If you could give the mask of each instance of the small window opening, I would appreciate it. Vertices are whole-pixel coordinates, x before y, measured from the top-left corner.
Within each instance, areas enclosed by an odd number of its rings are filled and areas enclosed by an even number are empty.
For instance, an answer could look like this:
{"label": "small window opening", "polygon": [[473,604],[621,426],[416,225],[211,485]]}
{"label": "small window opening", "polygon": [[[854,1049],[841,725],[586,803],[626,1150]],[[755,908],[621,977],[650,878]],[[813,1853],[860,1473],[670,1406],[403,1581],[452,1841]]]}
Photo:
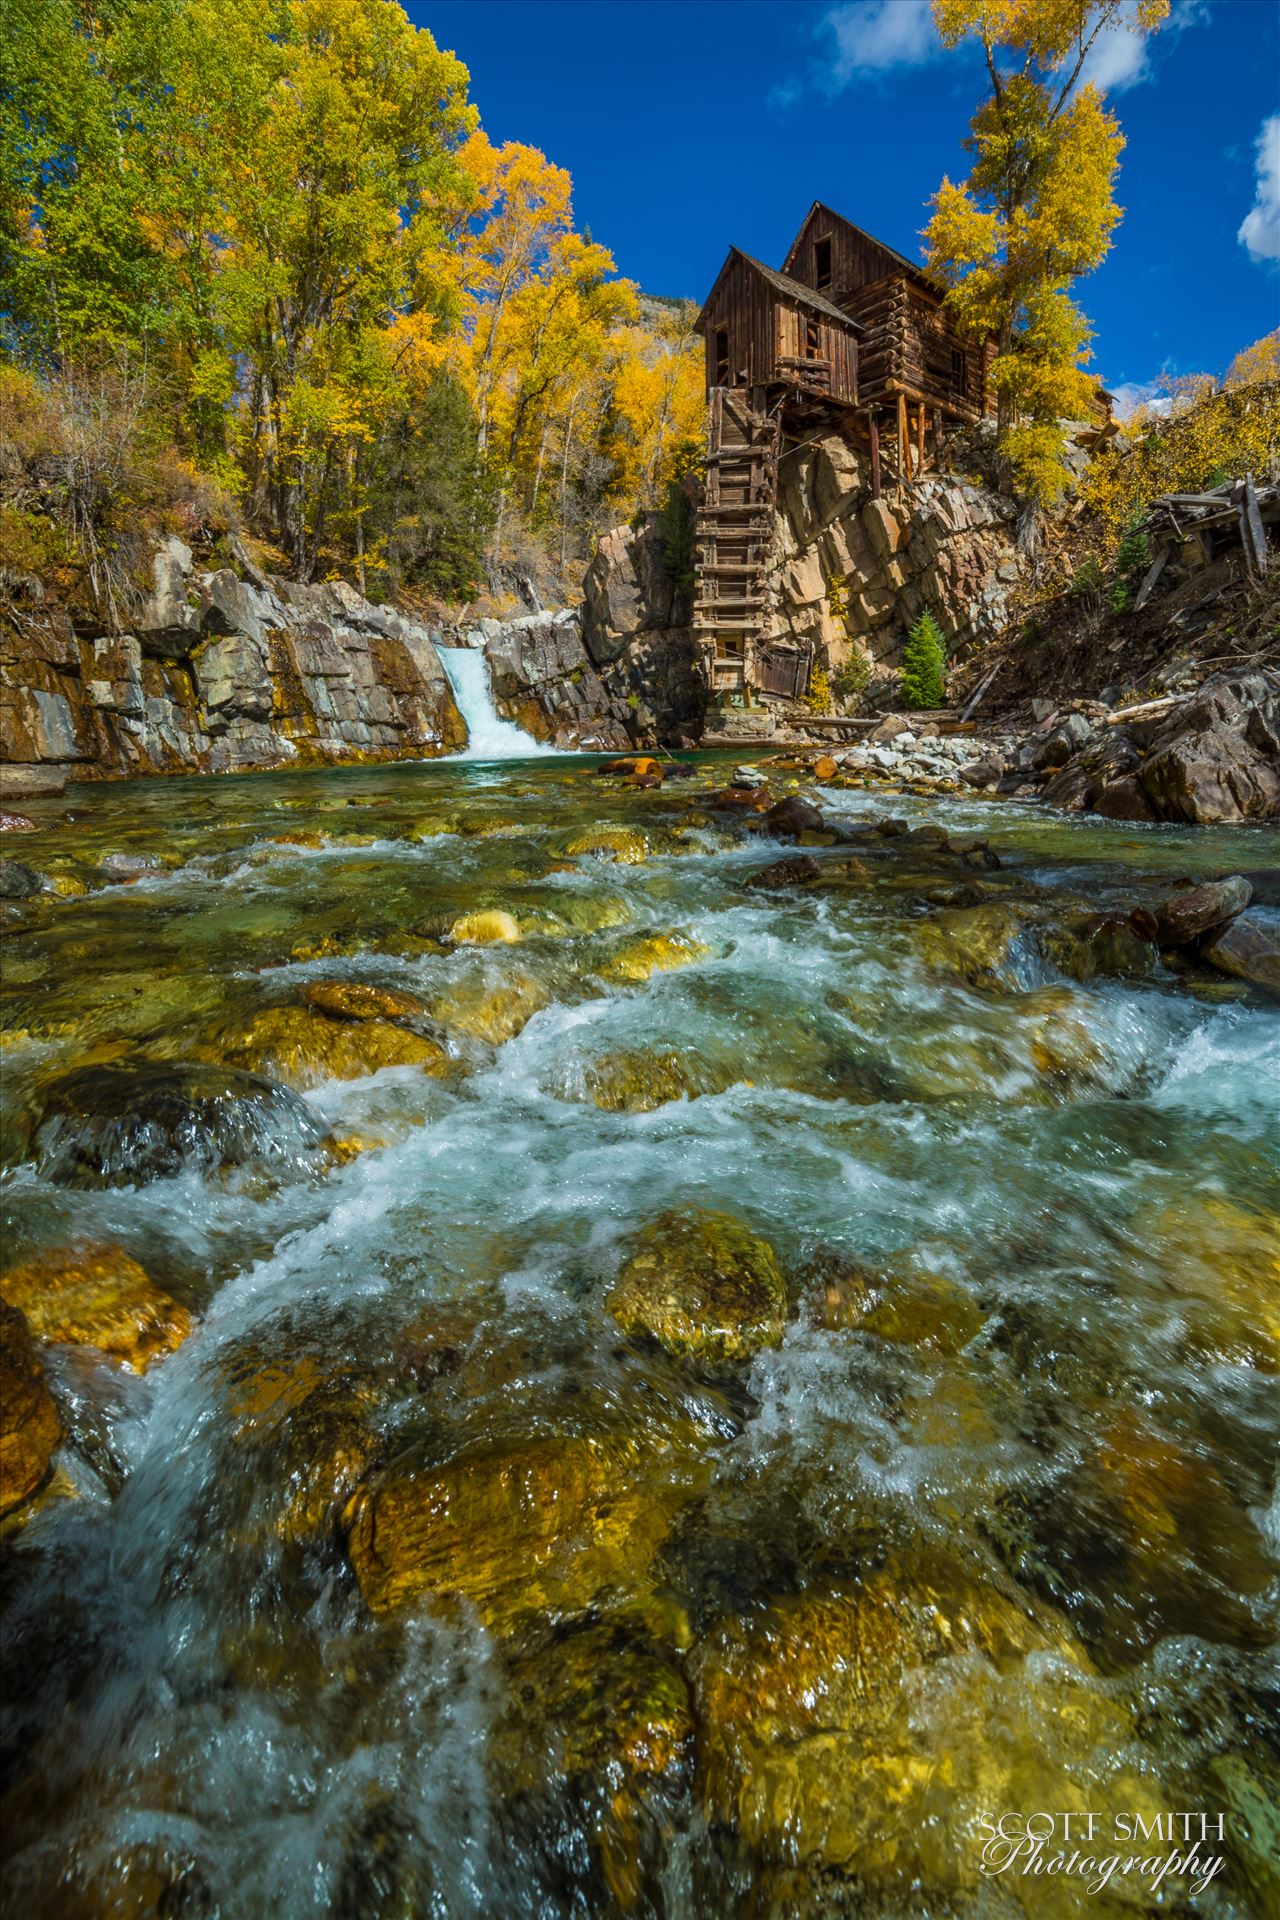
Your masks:
{"label": "small window opening", "polygon": [[715,385],[722,387],[729,385],[729,338],[727,329],[722,328],[715,331],[714,340],[715,366]]}
{"label": "small window opening", "polygon": [[815,360],[819,354],[820,336],[818,319],[812,316],[806,316],[805,325],[805,357]]}
{"label": "small window opening", "polygon": [[951,382],[953,390],[963,395],[967,387],[967,355],[963,349],[953,348],[951,352]]}
{"label": "small window opening", "polygon": [[832,284],[832,242],[830,236],[816,240],[815,249],[815,285],[818,290],[827,290]]}

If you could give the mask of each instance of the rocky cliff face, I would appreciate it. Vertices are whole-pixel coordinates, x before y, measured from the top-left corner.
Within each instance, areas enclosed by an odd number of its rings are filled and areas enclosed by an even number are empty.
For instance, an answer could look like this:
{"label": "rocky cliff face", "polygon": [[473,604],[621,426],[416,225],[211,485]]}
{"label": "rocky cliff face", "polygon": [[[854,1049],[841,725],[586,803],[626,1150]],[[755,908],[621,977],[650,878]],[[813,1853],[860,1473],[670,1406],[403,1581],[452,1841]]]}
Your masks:
{"label": "rocky cliff face", "polygon": [[586,617],[571,609],[445,630],[430,629],[391,608],[375,606],[342,581],[304,587],[260,574],[245,557],[236,569],[199,570],[184,542],[172,537],[155,556],[153,589],[126,634],[99,635],[76,628],[65,609],[36,602],[14,603],[0,622],[0,788],[9,795],[59,789],[65,780],[192,771],[224,772],[285,765],[432,756],[465,747],[467,735],[437,649],[440,645],[484,648],[498,710],[538,739],[563,747],[614,750],[697,736],[704,695],[696,670],[686,613],[663,571],[656,522],[608,534],[588,577]]}
{"label": "rocky cliff face", "polygon": [[773,581],[779,627],[797,640],[815,645],[818,664],[835,669],[859,651],[870,665],[896,666],[909,628],[926,606],[933,612],[953,649],[993,638],[1007,623],[1009,598],[1023,573],[1013,528],[1017,512],[1011,502],[956,474],[929,475],[903,490],[872,499],[868,461],[838,435],[783,451],[779,466]]}
{"label": "rocky cliff face", "polygon": [[305,587],[229,570],[197,571],[186,545],[172,537],[154,558],[154,588],[128,634],[98,636],[77,631],[61,608],[18,606],[0,627],[0,757],[6,792],[54,789],[67,779],[191,771],[213,771],[443,753],[465,744],[466,733],[430,631],[392,610],[373,606],[342,582]]}

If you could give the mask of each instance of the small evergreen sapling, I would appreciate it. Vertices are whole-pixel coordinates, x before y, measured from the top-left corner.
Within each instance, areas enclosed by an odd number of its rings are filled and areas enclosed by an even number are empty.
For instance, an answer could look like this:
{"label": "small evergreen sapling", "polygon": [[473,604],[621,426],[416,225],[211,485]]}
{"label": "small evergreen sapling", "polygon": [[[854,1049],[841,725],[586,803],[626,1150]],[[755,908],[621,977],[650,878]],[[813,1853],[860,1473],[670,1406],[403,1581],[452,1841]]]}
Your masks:
{"label": "small evergreen sapling", "polygon": [[945,647],[941,632],[930,611],[926,608],[912,628],[903,654],[902,691],[903,704],[909,709],[916,710],[937,708],[943,703],[944,691]]}

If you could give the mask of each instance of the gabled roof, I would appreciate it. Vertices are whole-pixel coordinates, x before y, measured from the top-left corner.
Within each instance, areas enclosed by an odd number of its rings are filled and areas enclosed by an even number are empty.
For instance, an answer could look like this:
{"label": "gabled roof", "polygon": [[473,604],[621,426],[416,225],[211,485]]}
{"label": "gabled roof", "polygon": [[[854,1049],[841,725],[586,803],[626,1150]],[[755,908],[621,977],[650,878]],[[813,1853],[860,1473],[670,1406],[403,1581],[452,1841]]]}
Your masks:
{"label": "gabled roof", "polygon": [[736,247],[731,247],[724,264],[694,324],[695,330],[701,332],[705,316],[713,302],[727,271],[735,260],[740,260],[790,302],[809,307],[853,332],[863,332],[861,325],[817,291],[779,271],[771,268]]}
{"label": "gabled roof", "polygon": [[918,261],[913,261],[819,200],[815,200],[803,220],[784,262],[784,268],[790,265],[805,232],[815,214],[822,213],[832,220],[837,221],[889,257],[896,265],[932,287],[938,284]]}

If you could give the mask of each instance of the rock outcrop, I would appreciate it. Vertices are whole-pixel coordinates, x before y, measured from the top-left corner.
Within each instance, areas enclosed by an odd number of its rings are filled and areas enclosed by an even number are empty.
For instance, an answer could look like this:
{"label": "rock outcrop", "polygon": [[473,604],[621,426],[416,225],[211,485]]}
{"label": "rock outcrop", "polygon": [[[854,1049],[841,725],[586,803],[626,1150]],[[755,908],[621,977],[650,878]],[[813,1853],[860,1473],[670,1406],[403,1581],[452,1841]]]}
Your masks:
{"label": "rock outcrop", "polygon": [[101,635],[76,629],[64,608],[26,607],[0,625],[0,750],[6,792],[56,790],[66,779],[189,771],[226,771],[291,764],[433,755],[463,746],[466,734],[430,630],[389,608],[374,606],[343,582],[302,586],[230,570],[198,571],[184,542],[172,536],[154,557],[153,588],[126,634]]}
{"label": "rock outcrop", "polygon": [[1009,622],[1009,599],[1024,571],[1015,540],[1016,510],[1012,502],[957,474],[931,474],[896,493],[873,499],[868,459],[837,435],[784,450],[779,465],[774,571],[775,604],[781,631],[816,647],[816,659],[831,671],[857,652],[872,664],[896,665],[910,626],[927,606],[935,614],[951,648],[992,638]]}

